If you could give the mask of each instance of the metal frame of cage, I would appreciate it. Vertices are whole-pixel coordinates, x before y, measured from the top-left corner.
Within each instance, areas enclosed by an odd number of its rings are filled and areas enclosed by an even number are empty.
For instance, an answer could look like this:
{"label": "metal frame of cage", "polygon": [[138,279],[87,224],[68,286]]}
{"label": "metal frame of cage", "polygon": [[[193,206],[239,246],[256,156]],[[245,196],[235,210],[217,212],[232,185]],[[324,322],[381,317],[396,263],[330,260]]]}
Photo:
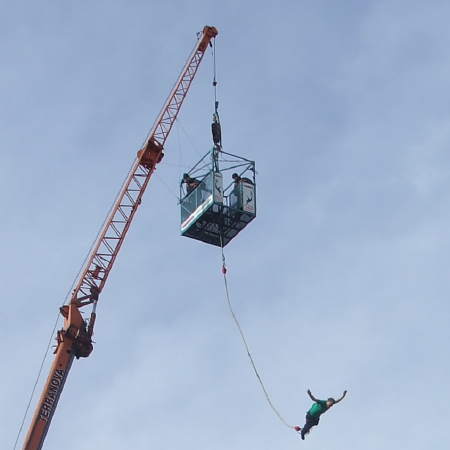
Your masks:
{"label": "metal frame of cage", "polygon": [[[182,179],[180,183],[181,229],[181,234],[213,245],[224,246],[244,228],[251,221],[256,217],[256,177],[255,162],[240,156],[223,151],[216,146],[208,152],[187,172],[188,176],[198,182],[199,186],[188,193],[186,184]],[[252,207],[250,211],[245,211],[237,206],[230,203],[236,184],[234,180],[222,184],[222,196],[221,201],[216,201],[212,191],[206,189],[209,176],[215,184],[215,176],[223,177],[223,173],[234,171],[252,191]],[[206,197],[197,202],[195,210],[188,209],[187,204],[192,204],[192,198],[206,194]],[[195,226],[195,230],[190,230],[191,226]]]}

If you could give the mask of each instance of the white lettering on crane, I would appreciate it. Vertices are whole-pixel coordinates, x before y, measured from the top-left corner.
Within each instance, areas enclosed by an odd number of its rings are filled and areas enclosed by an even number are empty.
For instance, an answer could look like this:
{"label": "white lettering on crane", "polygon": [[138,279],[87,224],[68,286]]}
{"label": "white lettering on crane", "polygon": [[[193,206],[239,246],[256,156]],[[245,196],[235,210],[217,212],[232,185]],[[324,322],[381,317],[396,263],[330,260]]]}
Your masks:
{"label": "white lettering on crane", "polygon": [[52,412],[59,396],[63,383],[65,371],[58,368],[54,373],[48,387],[42,406],[40,412],[40,419],[46,422],[48,421],[52,414]]}

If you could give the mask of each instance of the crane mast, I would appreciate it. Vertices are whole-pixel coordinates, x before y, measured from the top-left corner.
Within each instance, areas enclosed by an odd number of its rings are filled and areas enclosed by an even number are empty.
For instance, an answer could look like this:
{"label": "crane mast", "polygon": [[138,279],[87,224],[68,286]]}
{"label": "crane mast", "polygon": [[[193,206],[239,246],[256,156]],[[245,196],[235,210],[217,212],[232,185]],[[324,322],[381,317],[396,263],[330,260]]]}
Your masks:
{"label": "crane mast", "polygon": [[[218,33],[215,27],[205,26],[195,46],[147,137],[135,160],[125,181],[91,249],[88,257],[74,285],[75,287],[65,305],[60,308],[60,312],[64,319],[63,328],[57,332],[55,355],[48,377],[34,414],[22,450],[40,450],[43,444],[74,358],[88,357],[93,349],[92,339],[96,316],[96,309],[100,294],[104,287],[147,186],[157,164],[161,162],[165,143],[175,121],[208,46]],[[89,320],[85,320],[80,310],[89,305],[91,309]]]}

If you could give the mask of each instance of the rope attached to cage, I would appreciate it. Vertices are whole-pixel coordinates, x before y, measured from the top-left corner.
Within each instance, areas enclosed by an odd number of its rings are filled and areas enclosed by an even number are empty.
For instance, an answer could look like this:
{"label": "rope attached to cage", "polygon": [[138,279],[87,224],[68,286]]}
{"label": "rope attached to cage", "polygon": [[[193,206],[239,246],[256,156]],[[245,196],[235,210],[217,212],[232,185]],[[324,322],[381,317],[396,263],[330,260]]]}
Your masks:
{"label": "rope attached to cage", "polygon": [[227,276],[227,269],[225,256],[223,246],[223,240],[222,235],[220,236],[221,242],[222,268],[226,298],[229,311],[238,330],[247,353],[251,365],[264,394],[268,404],[281,422],[287,427],[296,431],[299,431],[298,427],[289,424],[274,405],[256,366],[244,333],[239,321],[233,309],[230,297]]}

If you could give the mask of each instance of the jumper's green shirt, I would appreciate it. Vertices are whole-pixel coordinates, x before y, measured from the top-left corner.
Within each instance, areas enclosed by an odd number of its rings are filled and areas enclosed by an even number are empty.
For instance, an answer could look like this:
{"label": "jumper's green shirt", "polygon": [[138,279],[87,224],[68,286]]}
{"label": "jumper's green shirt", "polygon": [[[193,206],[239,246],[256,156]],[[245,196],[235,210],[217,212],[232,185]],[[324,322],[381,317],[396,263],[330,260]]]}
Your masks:
{"label": "jumper's green shirt", "polygon": [[327,410],[327,405],[326,401],[322,400],[318,400],[318,401],[314,403],[311,407],[308,412],[309,415],[315,418],[317,418]]}

